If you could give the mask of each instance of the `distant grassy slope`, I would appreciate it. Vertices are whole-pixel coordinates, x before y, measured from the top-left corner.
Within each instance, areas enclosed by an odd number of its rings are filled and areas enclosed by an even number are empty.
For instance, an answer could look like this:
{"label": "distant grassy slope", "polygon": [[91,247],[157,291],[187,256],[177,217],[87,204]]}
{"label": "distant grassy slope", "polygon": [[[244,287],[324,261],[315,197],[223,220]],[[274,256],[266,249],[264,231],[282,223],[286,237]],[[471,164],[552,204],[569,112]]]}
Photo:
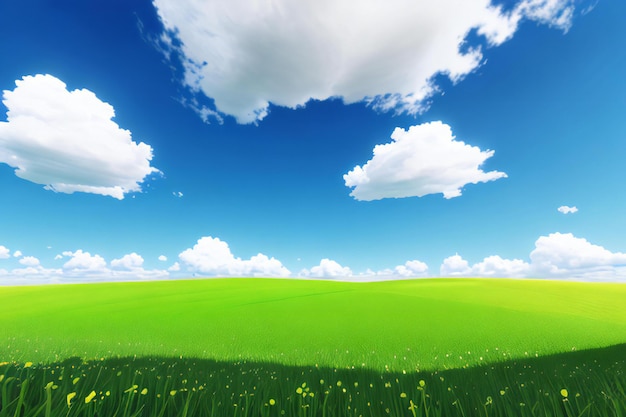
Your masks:
{"label": "distant grassy slope", "polygon": [[0,287],[0,360],[50,361],[76,355],[88,358],[135,355],[191,356],[227,360],[240,358],[297,365],[316,364],[341,367],[348,366],[403,370],[461,367],[490,361],[626,343],[626,285],[523,280],[437,279],[369,283],[260,279],[213,279],[202,280],[19,287]]}

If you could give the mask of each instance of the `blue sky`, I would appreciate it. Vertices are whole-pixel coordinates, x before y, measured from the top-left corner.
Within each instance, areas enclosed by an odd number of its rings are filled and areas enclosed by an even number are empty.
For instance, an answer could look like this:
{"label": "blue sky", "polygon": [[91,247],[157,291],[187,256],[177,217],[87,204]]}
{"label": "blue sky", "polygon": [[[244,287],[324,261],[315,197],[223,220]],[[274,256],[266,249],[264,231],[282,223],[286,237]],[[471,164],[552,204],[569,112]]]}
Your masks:
{"label": "blue sky", "polygon": [[626,174],[623,117],[626,101],[623,1],[527,0],[501,2],[448,0],[436,3],[404,0],[352,2],[210,1],[201,7],[182,0],[61,2],[27,0],[0,3],[0,91],[0,284],[175,278],[195,276],[284,276],[362,280],[433,276],[490,276],[624,281],[626,277]]}

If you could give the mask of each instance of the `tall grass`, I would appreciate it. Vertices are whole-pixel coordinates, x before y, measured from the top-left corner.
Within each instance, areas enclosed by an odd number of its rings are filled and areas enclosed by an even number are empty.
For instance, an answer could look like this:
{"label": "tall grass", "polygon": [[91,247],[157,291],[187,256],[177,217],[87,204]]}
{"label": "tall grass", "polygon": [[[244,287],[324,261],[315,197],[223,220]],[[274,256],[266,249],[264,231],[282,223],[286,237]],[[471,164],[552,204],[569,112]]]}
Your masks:
{"label": "tall grass", "polygon": [[565,416],[623,416],[626,412],[626,344],[614,347],[505,362],[472,368],[429,372],[377,372],[366,369],[340,369],[315,366],[305,367],[244,361],[226,362],[187,358],[127,358],[86,361],[76,358],[50,364],[4,363],[0,365],[0,417],[26,417],[95,416],[120,417],[143,416],[149,417],[198,416],[309,416],[313,417],[352,416],[485,416]]}

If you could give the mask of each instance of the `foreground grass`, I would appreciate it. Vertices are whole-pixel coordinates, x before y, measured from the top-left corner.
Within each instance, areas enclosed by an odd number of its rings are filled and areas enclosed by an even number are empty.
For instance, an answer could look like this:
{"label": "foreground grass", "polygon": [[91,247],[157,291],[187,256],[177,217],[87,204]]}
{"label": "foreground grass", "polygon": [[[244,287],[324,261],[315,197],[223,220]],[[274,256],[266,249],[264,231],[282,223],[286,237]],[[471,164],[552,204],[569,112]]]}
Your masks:
{"label": "foreground grass", "polygon": [[503,362],[474,368],[426,372],[377,372],[366,369],[343,369],[309,366],[305,367],[245,361],[227,362],[186,358],[124,358],[89,361],[74,357],[58,363],[0,363],[0,417],[16,417],[105,416],[109,417],[238,416],[328,416],[408,416],[533,416],[537,417],[560,416],[626,416],[626,344],[614,347]]}
{"label": "foreground grass", "polygon": [[160,282],[12,287],[0,287],[0,362],[58,362],[70,357],[80,357],[86,360],[136,356],[189,357],[231,362],[243,360],[299,366],[315,365],[333,368],[357,367],[380,371],[410,372],[459,368],[617,344],[626,342],[626,285],[520,280],[472,279],[436,279],[369,283],[260,279],[216,279]]}

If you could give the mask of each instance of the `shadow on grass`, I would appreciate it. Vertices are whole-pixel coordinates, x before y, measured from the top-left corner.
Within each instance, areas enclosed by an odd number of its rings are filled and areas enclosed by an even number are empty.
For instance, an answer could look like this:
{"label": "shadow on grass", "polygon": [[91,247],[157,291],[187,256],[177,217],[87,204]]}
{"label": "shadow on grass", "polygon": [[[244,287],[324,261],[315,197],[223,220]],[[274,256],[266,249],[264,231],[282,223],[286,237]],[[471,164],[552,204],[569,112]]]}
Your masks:
{"label": "shadow on grass", "polygon": [[473,368],[418,373],[378,372],[367,369],[340,369],[311,366],[307,367],[245,361],[227,362],[190,358],[144,357],[117,358],[86,362],[77,357],[50,364],[0,363],[0,417],[98,416],[103,417],[164,416],[389,416],[626,416],[626,344],[610,347],[502,362]]}

